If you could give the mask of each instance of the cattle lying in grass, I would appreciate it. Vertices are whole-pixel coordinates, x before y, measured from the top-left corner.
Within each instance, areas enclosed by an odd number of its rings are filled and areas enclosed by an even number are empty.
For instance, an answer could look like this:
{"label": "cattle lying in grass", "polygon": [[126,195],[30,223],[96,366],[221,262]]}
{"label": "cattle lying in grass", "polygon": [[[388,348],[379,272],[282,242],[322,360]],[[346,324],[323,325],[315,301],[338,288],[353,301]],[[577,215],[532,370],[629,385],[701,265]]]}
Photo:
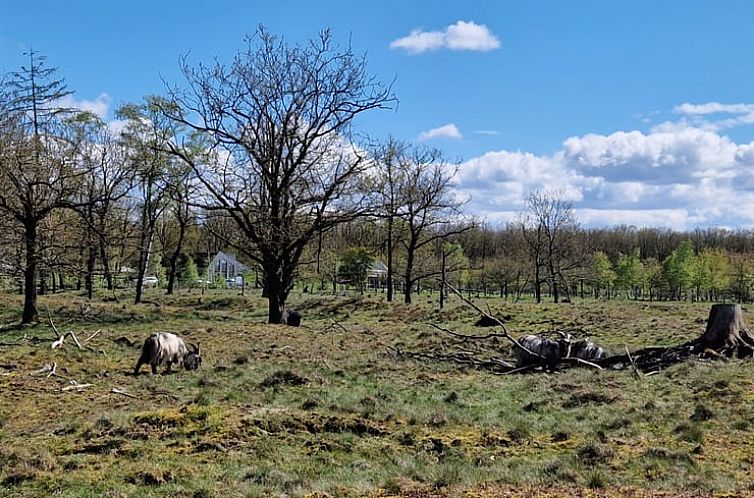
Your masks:
{"label": "cattle lying in grass", "polygon": [[192,345],[191,351],[182,339],[171,333],[156,333],[146,339],[142,348],[141,354],[134,369],[134,375],[138,375],[140,369],[143,364],[149,364],[151,367],[152,374],[157,374],[157,365],[167,365],[167,371],[170,372],[173,364],[183,365],[186,370],[195,370],[201,365],[202,359],[198,345]]}
{"label": "cattle lying in grass", "polygon": [[516,365],[518,368],[539,365],[544,366],[545,370],[554,371],[561,359],[569,356],[571,341],[571,335],[561,333],[561,339],[554,340],[535,335],[527,335],[518,340],[519,344],[523,347],[514,346],[514,350],[516,357]]}
{"label": "cattle lying in grass", "polygon": [[588,340],[580,340],[572,343],[569,356],[573,358],[578,358],[583,360],[590,361],[602,359],[608,356],[607,351],[603,348],[591,342]]}
{"label": "cattle lying in grass", "polygon": [[527,335],[518,340],[524,349],[514,346],[514,350],[517,360],[516,364],[518,368],[530,366],[543,366],[546,370],[553,371],[561,360],[569,358],[576,358],[587,361],[593,361],[602,359],[608,356],[605,349],[587,340],[580,340],[573,342],[570,335],[559,332],[561,338],[557,340],[550,339],[535,335]]}
{"label": "cattle lying in grass", "polygon": [[295,310],[285,310],[283,314],[283,323],[290,326],[297,327],[301,325],[302,318],[302,314]]}

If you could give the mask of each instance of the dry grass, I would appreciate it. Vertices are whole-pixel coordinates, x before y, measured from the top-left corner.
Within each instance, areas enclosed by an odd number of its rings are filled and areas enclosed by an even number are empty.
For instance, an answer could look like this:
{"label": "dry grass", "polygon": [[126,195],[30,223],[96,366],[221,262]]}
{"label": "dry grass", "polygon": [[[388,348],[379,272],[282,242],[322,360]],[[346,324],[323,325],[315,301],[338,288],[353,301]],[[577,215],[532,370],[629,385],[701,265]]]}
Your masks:
{"label": "dry grass", "polygon": [[[754,371],[750,362],[687,363],[639,380],[627,373],[583,370],[505,377],[447,364],[397,359],[387,346],[426,350],[446,343],[427,323],[443,323],[461,332],[473,333],[474,314],[456,302],[441,312],[427,301],[412,306],[385,303],[382,296],[294,296],[294,305],[304,313],[304,328],[265,325],[266,304],[257,295],[241,297],[229,291],[204,295],[148,296],[160,306],[97,301],[88,306],[78,297],[66,294],[45,298],[61,330],[74,330],[80,340],[102,329],[83,351],[68,343],[63,350],[50,350],[53,337],[46,323],[30,328],[7,327],[0,334],[0,496],[306,496],[584,496],[603,497],[684,496],[744,496],[753,489]],[[614,302],[540,306],[489,300],[493,312],[511,316],[508,326],[516,335],[562,328],[580,332],[618,352],[623,348],[680,342],[701,334],[708,309],[707,304]],[[170,331],[202,344],[205,358],[202,370],[168,375],[130,375],[141,341],[153,331]],[[17,296],[1,296],[2,318],[8,323],[21,307]],[[73,381],[94,385],[80,392],[61,390]],[[55,363],[57,376],[34,372],[44,365]],[[111,392],[114,387],[135,397]]]}

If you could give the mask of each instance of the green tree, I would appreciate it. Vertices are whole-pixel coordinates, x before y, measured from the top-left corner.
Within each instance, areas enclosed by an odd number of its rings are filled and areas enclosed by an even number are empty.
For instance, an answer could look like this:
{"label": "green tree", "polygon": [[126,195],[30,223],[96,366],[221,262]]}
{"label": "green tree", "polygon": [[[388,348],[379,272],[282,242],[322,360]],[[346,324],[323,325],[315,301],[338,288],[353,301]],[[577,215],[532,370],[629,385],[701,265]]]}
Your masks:
{"label": "green tree", "polygon": [[677,299],[681,299],[685,298],[685,293],[692,288],[696,280],[696,275],[698,267],[691,240],[685,240],[665,260],[663,266],[666,279],[671,289],[672,296]]}
{"label": "green tree", "polygon": [[662,264],[655,258],[648,258],[643,262],[644,268],[644,276],[642,285],[648,292],[650,301],[654,300],[658,293],[665,283]]}
{"label": "green tree", "polygon": [[127,162],[132,170],[137,184],[136,190],[139,194],[139,212],[140,210],[137,274],[135,304],[139,304],[142,300],[143,284],[153,252],[153,247],[156,236],[158,222],[168,205],[168,171],[176,159],[165,151],[166,143],[173,138],[173,131],[158,110],[159,98],[149,97],[140,105],[128,104],[120,107],[117,113],[118,117],[127,123],[121,137],[127,149]]}
{"label": "green tree", "polygon": [[704,292],[708,300],[718,299],[720,292],[728,288],[731,283],[732,268],[728,254],[722,248],[706,248],[700,252],[697,258],[696,280],[697,294],[699,297]]}
{"label": "green tree", "polygon": [[199,279],[199,275],[198,268],[193,258],[189,256],[186,261],[182,277],[182,280],[185,285],[189,287],[193,287],[197,283]]}
{"label": "green tree", "polygon": [[614,283],[617,277],[612,264],[608,256],[603,251],[599,251],[594,254],[593,260],[594,278],[595,291],[596,297],[598,297],[602,288],[606,289],[606,297],[610,299],[610,290]]}
{"label": "green tree", "polygon": [[374,263],[375,259],[369,250],[363,247],[355,247],[346,250],[341,259],[340,267],[338,271],[339,275],[349,281],[352,285],[356,286],[359,292],[363,293],[365,288],[368,274]]}
{"label": "green tree", "polygon": [[732,262],[732,266],[731,289],[738,301],[746,302],[750,300],[752,295],[752,290],[754,287],[754,263],[749,255],[737,255]]}
{"label": "green tree", "polygon": [[625,255],[620,253],[616,269],[616,285],[621,289],[625,290],[628,296],[633,293],[634,299],[638,299],[643,287],[644,275],[645,271],[644,266],[640,258],[639,250],[637,247],[631,254]]}

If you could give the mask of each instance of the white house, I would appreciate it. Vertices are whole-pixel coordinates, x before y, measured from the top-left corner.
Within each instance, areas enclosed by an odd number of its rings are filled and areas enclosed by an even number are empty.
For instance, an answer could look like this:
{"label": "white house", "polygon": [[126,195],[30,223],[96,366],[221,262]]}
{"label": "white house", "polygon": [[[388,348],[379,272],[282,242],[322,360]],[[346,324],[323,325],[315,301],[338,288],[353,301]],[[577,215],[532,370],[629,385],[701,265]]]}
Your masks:
{"label": "white house", "polygon": [[225,280],[232,279],[244,273],[248,269],[247,265],[242,263],[233,255],[220,251],[215,256],[207,267],[207,279],[212,282],[216,280],[219,276]]}
{"label": "white house", "polygon": [[386,285],[387,273],[387,267],[381,260],[376,260],[369,269],[367,273],[367,283],[368,287],[373,289],[382,288]]}

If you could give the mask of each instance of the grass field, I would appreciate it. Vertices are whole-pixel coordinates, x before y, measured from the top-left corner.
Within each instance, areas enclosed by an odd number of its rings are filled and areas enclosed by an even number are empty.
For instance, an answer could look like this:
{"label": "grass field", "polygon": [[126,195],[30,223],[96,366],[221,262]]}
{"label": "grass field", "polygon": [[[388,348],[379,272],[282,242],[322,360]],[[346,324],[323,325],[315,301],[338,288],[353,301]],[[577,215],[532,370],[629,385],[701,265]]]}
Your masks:
{"label": "grass field", "polygon": [[[443,337],[428,324],[440,323],[459,332],[474,333],[475,312],[453,299],[441,313],[425,294],[413,306],[385,303],[383,297],[294,295],[292,305],[304,313],[304,328],[265,325],[266,302],[257,296],[239,296],[231,290],[204,294],[148,295],[155,304],[134,305],[96,300],[89,306],[76,294],[42,297],[61,331],[73,330],[80,341],[101,330],[81,351],[68,338],[63,349],[50,349],[55,336],[46,321],[30,328],[5,327],[0,333],[0,496],[126,497],[367,496],[606,496],[754,496],[754,365],[749,361],[685,363],[648,377],[638,377],[630,371],[600,372],[589,369],[504,376],[437,361],[397,358],[388,347],[419,351],[473,348]],[[710,304],[610,301],[554,305],[514,304],[494,299],[480,301],[498,313],[512,316],[507,326],[516,335],[557,329],[580,330],[612,351],[681,342],[702,334]],[[154,331],[170,331],[201,344],[205,360],[201,370],[154,376],[130,374],[144,338]],[[19,296],[0,296],[0,318],[8,324],[21,313]],[[55,363],[56,376],[35,371]],[[91,387],[63,391],[73,380]],[[510,357],[507,344],[499,342],[500,357]]]}

